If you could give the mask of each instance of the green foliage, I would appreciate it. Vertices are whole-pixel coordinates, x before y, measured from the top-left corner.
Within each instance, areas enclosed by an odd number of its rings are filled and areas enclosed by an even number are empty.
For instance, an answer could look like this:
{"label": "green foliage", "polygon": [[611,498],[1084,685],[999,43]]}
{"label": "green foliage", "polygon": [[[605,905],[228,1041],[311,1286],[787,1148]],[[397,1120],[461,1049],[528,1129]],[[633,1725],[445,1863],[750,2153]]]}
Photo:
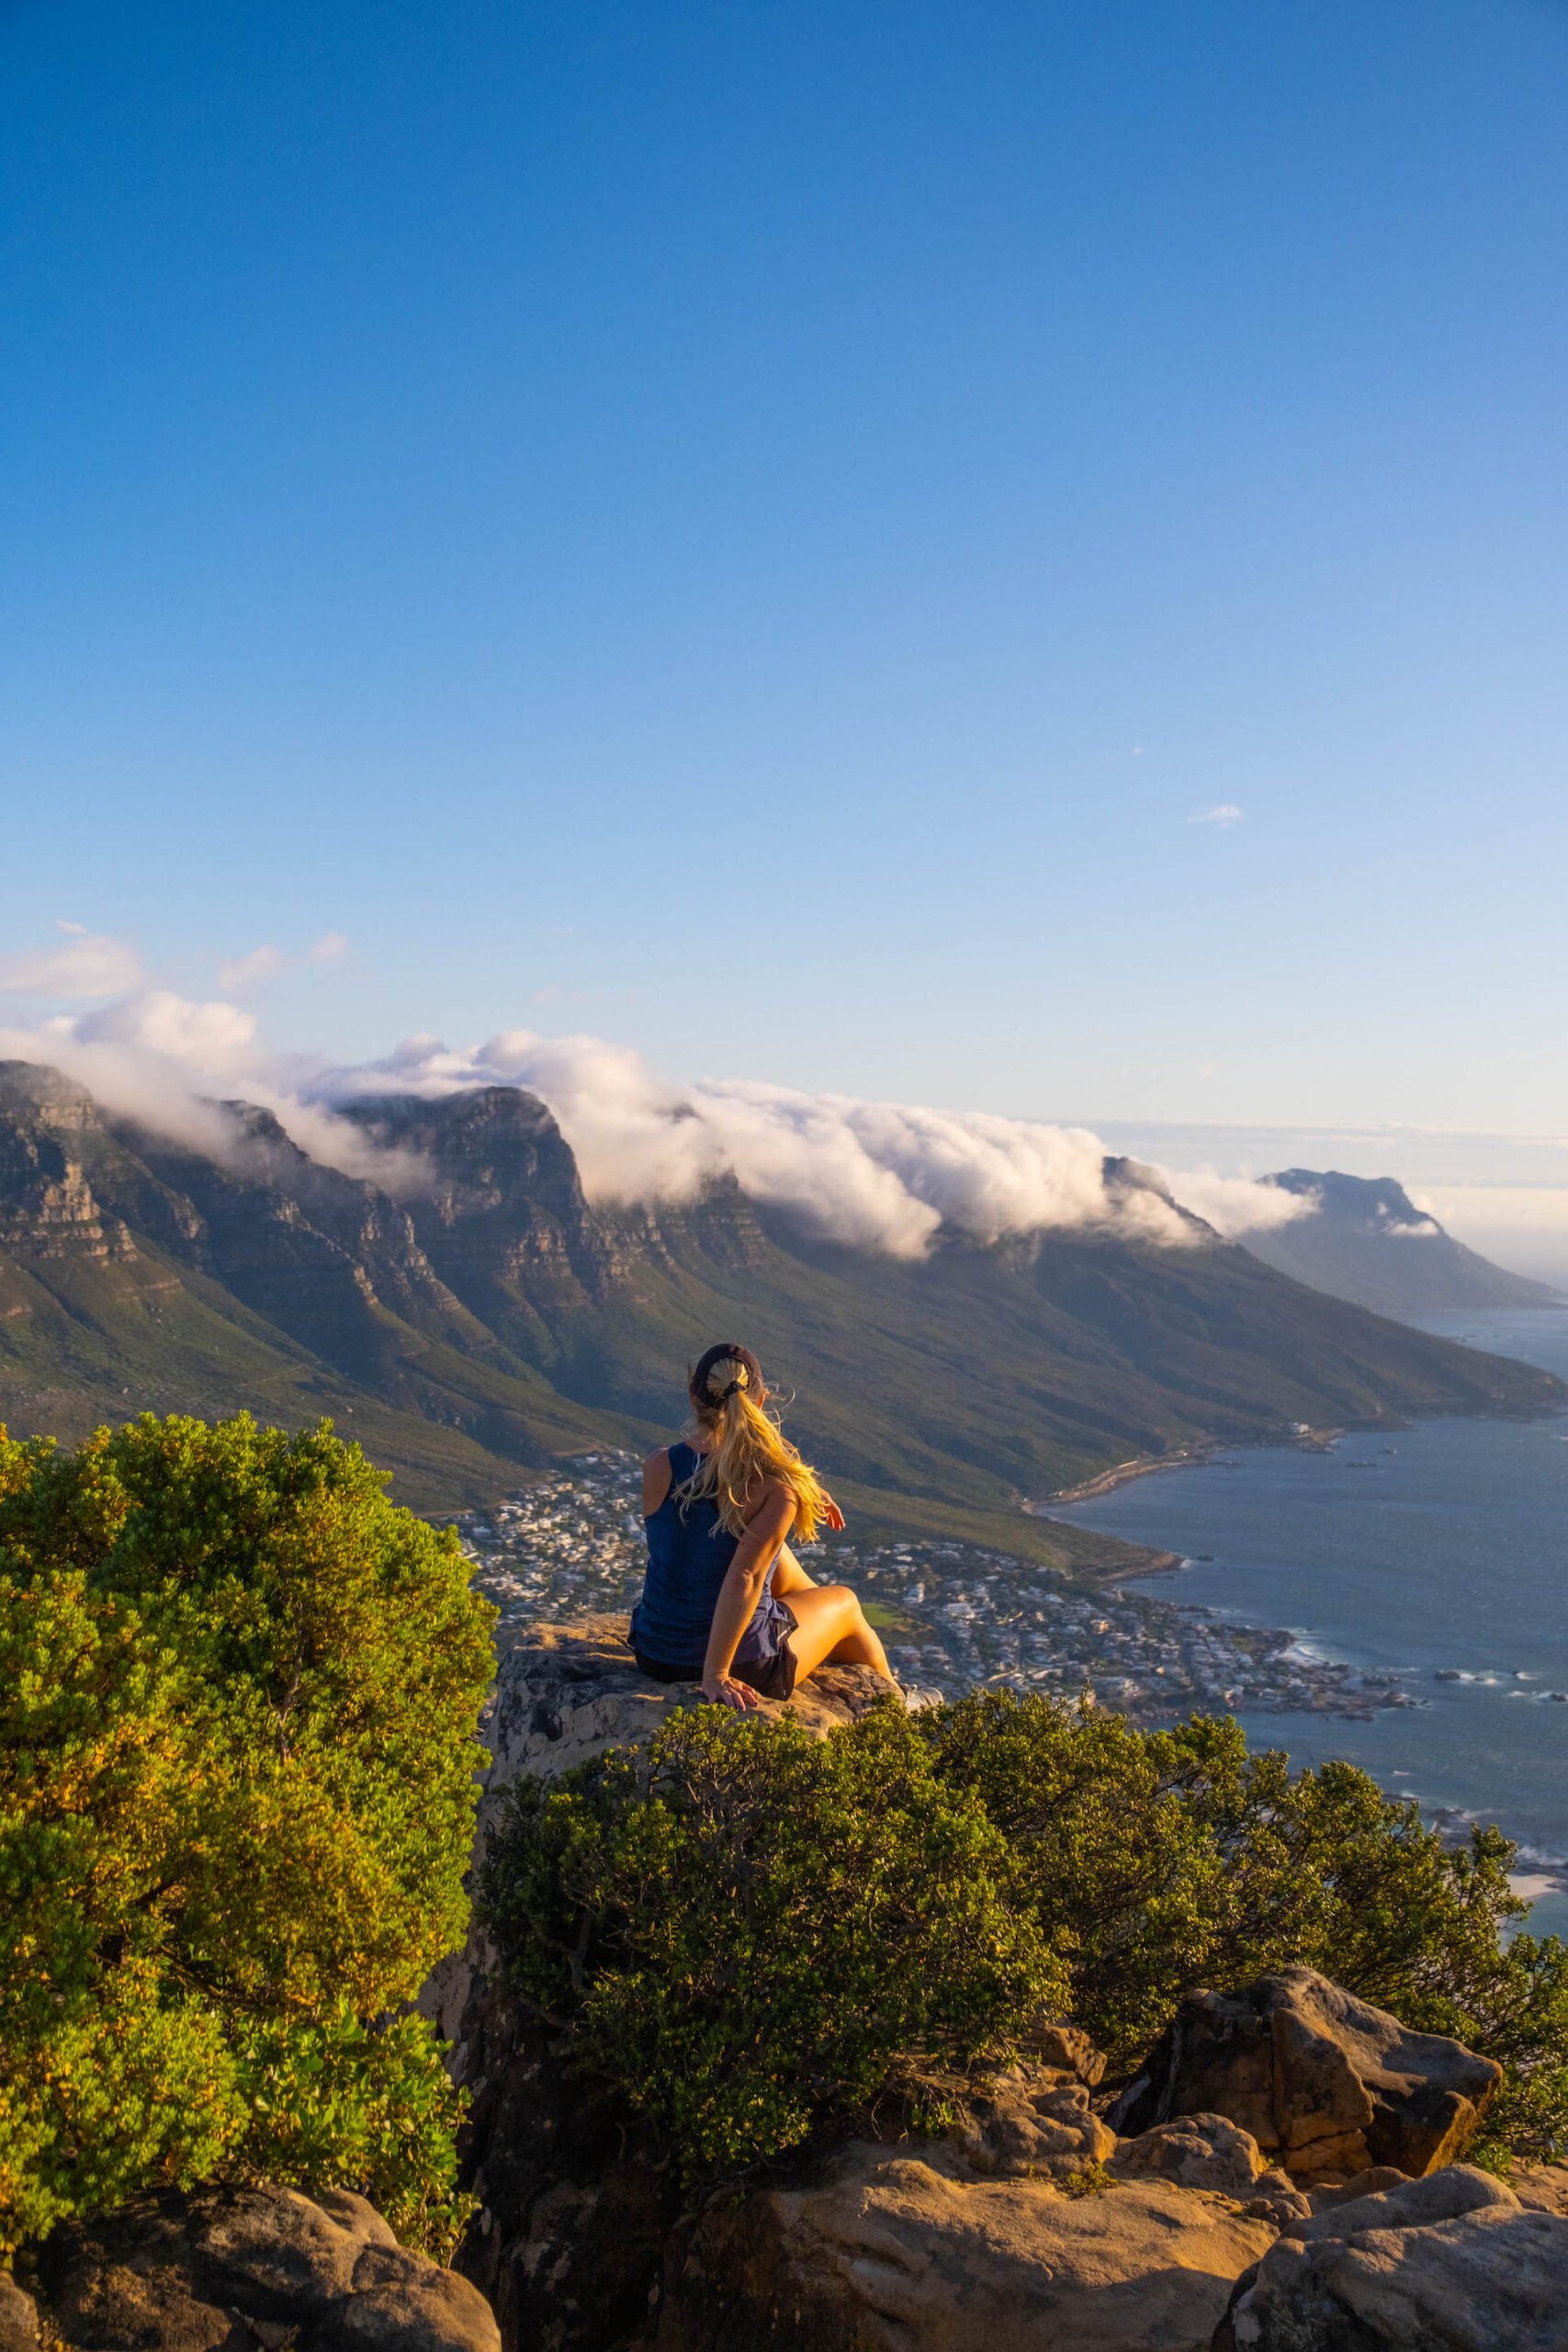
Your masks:
{"label": "green foliage", "polygon": [[1096,1711],[987,1692],[913,1720],[883,1709],[817,1748],[792,1724],[737,1723],[705,1712],[674,1718],[644,1758],[621,1754],[550,1786],[522,1783],[489,1856],[479,1903],[522,1992],[573,2029],[585,2061],[666,2123],[690,2161],[728,2161],[793,2144],[819,2119],[867,2103],[913,2059],[954,2063],[1022,2045],[1043,2001],[1077,2019],[1127,2068],[1162,2030],[1189,1987],[1238,1984],[1291,1963],[1310,1964],[1418,2029],[1454,2034],[1508,2070],[1487,2149],[1547,2154],[1568,2140],[1568,1954],[1558,1941],[1506,1937],[1523,1909],[1506,1885],[1512,1847],[1493,1828],[1455,1852],[1358,1770],[1341,1763],[1292,1776],[1281,1754],[1250,1755],[1235,1723],[1201,1719],[1153,1734]]}
{"label": "green foliage", "polygon": [[478,1709],[491,1673],[490,1608],[471,1592],[457,1543],[389,1504],[378,1472],[324,1425],[294,1437],[240,1419],[216,1425],[149,1416],[71,1454],[0,1436],[0,2247],[151,2184],[263,2172],[304,2185],[360,2186],[428,2244],[440,2243],[455,2217],[451,2135],[458,2112],[428,2030],[416,2020],[380,2024],[464,1933]]}
{"label": "green foliage", "polygon": [[442,2065],[433,2028],[412,2012],[372,2024],[356,2016],[349,2004],[340,2002],[310,2020],[268,2018],[256,2024],[242,2040],[243,2065],[250,2112],[244,2167],[255,2177],[294,2184],[361,2183],[403,2243],[445,2252],[454,2245],[474,2201],[458,2190],[454,2134],[460,2105]]}
{"label": "green foliage", "polygon": [[673,1715],[644,1753],[612,1753],[558,1783],[520,1782],[486,1854],[477,1911],[508,1956],[516,1986],[547,2015],[572,2017],[588,2063],[628,2090],[697,2165],[743,2163],[803,2141],[819,2111],[864,2108],[886,2087],[895,2063],[911,2057],[961,2064],[1005,2055],[1020,2022],[1063,1994],[1062,1979],[1032,1920],[1012,1853],[971,1796],[940,1777],[928,1747],[901,1711],[885,1708],[829,1742],[812,1742],[795,1722],[749,1722],[706,1707]]}
{"label": "green foliage", "polygon": [[1496,1830],[1478,1831],[1468,1851],[1452,1851],[1421,1824],[1416,1805],[1386,1797],[1364,1772],[1342,1762],[1292,1775],[1280,1751],[1252,1756],[1234,1721],[1196,1718],[1168,1732],[1137,1732],[1122,1717],[1032,1697],[981,1693],[944,1711],[931,1730],[942,1771],[973,1790],[1023,1860],[1039,1924],[1067,1951],[1075,2014],[1118,2061],[1130,2063],[1166,2024],[1184,1988],[1197,1983],[1237,1984],[1291,1962],[1313,1966],[1416,2026],[1452,2032],[1497,1977],[1500,1931],[1522,1912],[1506,1880],[1512,1849]]}

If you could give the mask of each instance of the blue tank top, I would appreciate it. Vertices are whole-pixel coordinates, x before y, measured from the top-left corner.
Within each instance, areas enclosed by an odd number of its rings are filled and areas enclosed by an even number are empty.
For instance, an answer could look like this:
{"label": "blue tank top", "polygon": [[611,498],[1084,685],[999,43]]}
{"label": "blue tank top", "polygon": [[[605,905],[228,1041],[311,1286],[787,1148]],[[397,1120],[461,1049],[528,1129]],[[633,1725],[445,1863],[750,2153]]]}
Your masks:
{"label": "blue tank top", "polygon": [[[632,1612],[631,1630],[633,1648],[654,1662],[701,1676],[715,1609],[740,1539],[719,1525],[717,1505],[708,1497],[682,1503],[679,1490],[695,1469],[699,1458],[694,1448],[679,1442],[670,1447],[671,1488],[657,1510],[644,1520],[649,1556],[642,1597]],[[761,1663],[777,1655],[793,1626],[793,1618],[772,1591],[773,1569],[770,1567],[761,1600],[734,1654],[738,1663]]]}

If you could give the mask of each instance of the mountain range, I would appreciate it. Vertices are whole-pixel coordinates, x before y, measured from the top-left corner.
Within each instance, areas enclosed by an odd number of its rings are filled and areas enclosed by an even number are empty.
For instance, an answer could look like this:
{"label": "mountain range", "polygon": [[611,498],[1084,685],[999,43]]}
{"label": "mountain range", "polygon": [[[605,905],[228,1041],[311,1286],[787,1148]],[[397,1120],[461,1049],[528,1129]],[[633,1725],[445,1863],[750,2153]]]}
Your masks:
{"label": "mountain range", "polygon": [[[606,1443],[647,1447],[682,1419],[684,1365],[713,1338],[747,1340],[794,1403],[789,1425],[863,1527],[962,1535],[1046,1559],[1105,1567],[1126,1556],[1113,1541],[1022,1512],[1134,1457],[1178,1456],[1205,1443],[1278,1438],[1298,1425],[1375,1424],[1440,1413],[1527,1413],[1568,1405],[1568,1392],[1545,1372],[1434,1339],[1305,1286],[1187,1217],[1188,1246],[1161,1246],[1105,1227],[1037,1233],[987,1246],[946,1233],[923,1261],[869,1255],[816,1238],[722,1180],[686,1207],[591,1205],[568,1144],[546,1105],[520,1089],[492,1085],[431,1100],[392,1095],[348,1106],[382,1182],[344,1174],[308,1156],[268,1113],[241,1102],[220,1106],[221,1159],[107,1113],[74,1081],[34,1064],[0,1063],[0,1420],[66,1440],[143,1408],[219,1415],[243,1408],[290,1426],[328,1413],[395,1476],[398,1498],[432,1512],[495,1496],[532,1467]],[[1151,1170],[1112,1160],[1105,1171],[1112,1197],[1159,1184]]]}
{"label": "mountain range", "polygon": [[1363,1179],[1337,1172],[1291,1169],[1262,1181],[1314,1203],[1312,1213],[1284,1225],[1246,1236],[1247,1249],[1274,1269],[1339,1297],[1391,1316],[1423,1315],[1445,1311],[1563,1306],[1568,1301],[1546,1284],[1501,1268],[1449,1235],[1435,1218],[1417,1208],[1393,1179]]}

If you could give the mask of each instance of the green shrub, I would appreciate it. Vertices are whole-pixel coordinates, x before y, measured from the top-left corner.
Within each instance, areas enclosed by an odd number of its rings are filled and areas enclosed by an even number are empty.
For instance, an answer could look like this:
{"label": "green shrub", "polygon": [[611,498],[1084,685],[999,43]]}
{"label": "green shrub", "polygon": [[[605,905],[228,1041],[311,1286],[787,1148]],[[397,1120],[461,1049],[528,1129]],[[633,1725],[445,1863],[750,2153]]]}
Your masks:
{"label": "green shrub", "polygon": [[1128,2070],[1195,1984],[1236,1985],[1292,1962],[1311,1965],[1419,2029],[1451,2033],[1504,2063],[1509,2077],[1483,2154],[1550,2154],[1568,2137],[1568,1954],[1557,1941],[1506,1937],[1523,1909],[1506,1885],[1513,1849],[1492,1828],[1456,1853],[1361,1772],[1342,1763],[1292,1775],[1281,1754],[1250,1756],[1234,1722],[1197,1719],[1171,1732],[1139,1733],[1119,1717],[1033,1698],[983,1694],[912,1720],[888,1708],[814,1747],[795,1724],[737,1721],[706,1710],[674,1717],[644,1757],[610,1757],[555,1784],[520,1783],[483,1872],[479,1905],[523,1995],[570,2030],[584,2062],[663,2122],[690,2163],[735,2162],[798,2143],[818,2120],[867,2104],[912,2059],[962,2064],[1023,2045],[1042,2003],[1078,2020]]}
{"label": "green shrub", "polygon": [[1032,1920],[1014,1855],[970,1795],[938,1776],[930,1748],[900,1710],[883,1708],[827,1742],[813,1742],[795,1721],[749,1721],[706,1707],[672,1715],[644,1751],[609,1754],[555,1783],[516,1783],[482,1866],[476,1909],[503,1951],[515,1986],[548,2017],[572,2019],[585,2060],[666,2128],[692,2165],[739,2165],[803,2141],[818,2115],[873,2104],[900,2061],[1000,2059],[1034,2011],[1063,1997],[1063,1979]]}
{"label": "green shrub", "polygon": [[458,2109],[423,2021],[390,2018],[464,1932],[478,1710],[491,1670],[489,1606],[471,1592],[458,1544],[387,1501],[379,1475],[326,1426],[300,1434],[151,1416],[69,1453],[0,1437],[0,2247],[151,2184],[253,2175],[364,2188],[400,2230],[434,2247],[448,2242],[457,2215],[452,2137]]}
{"label": "green shrub", "polygon": [[1020,1855],[1040,1928],[1066,1951],[1076,2015],[1117,2060],[1130,2064],[1166,2023],[1185,1988],[1199,1983],[1237,1984],[1292,1962],[1312,1966],[1416,2026],[1450,2033],[1475,2020],[1509,1974],[1500,1937],[1524,1909],[1506,1883],[1513,1849],[1496,1829],[1477,1829],[1467,1849],[1453,1851],[1421,1823],[1416,1804],[1387,1797],[1363,1771],[1339,1761],[1292,1775],[1281,1752],[1249,1755],[1241,1728],[1229,1719],[1195,1718],[1168,1732],[1137,1732],[1123,1718],[1028,1696],[976,1694],[935,1717],[930,1733],[942,1773],[974,1792]]}

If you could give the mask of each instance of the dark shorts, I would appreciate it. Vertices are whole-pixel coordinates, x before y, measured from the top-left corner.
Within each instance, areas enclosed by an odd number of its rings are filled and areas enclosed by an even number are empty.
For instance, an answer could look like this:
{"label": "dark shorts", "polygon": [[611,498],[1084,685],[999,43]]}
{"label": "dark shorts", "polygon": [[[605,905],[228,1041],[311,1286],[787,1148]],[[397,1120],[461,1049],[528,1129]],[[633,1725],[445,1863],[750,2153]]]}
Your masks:
{"label": "dark shorts", "polygon": [[[776,1652],[765,1659],[734,1661],[730,1670],[731,1679],[745,1683],[771,1701],[788,1700],[796,1685],[796,1662],[790,1638],[786,1635]],[[636,1650],[634,1654],[638,1669],[649,1678],[662,1682],[701,1682],[703,1669],[671,1666]],[[790,1621],[792,1631],[796,1622],[786,1602],[777,1604]]]}

